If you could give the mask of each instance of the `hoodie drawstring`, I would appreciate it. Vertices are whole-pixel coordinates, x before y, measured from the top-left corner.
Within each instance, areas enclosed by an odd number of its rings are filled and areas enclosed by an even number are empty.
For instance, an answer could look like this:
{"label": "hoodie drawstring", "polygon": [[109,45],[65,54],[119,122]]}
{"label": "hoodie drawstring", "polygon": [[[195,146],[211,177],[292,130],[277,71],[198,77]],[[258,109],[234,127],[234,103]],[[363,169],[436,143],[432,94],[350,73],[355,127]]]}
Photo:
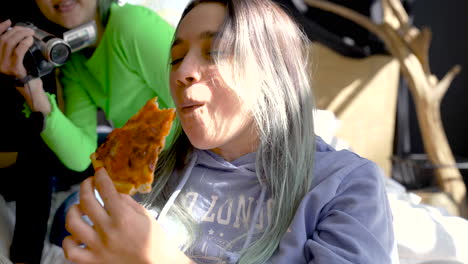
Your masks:
{"label": "hoodie drawstring", "polygon": [[184,174],[184,175],[174,191],[164,206],[157,218],[159,220],[163,222],[164,222],[166,216],[168,212],[172,206],[175,202],[176,199],[182,190],[188,180],[197,160],[197,156],[196,152],[194,152],[189,164],[189,165]]}

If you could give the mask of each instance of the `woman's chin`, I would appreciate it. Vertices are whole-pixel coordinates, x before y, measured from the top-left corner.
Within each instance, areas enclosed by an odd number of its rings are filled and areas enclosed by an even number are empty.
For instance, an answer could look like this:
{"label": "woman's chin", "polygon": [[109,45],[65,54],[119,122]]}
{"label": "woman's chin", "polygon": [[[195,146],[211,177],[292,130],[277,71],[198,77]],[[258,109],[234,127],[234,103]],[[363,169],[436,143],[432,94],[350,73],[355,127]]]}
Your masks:
{"label": "woman's chin", "polygon": [[208,144],[205,143],[207,142],[202,142],[195,140],[190,140],[190,137],[189,139],[192,145],[193,146],[198,149],[203,150],[208,150],[214,148],[212,147]]}
{"label": "woman's chin", "polygon": [[79,23],[75,21],[71,20],[64,19],[55,23],[57,24],[64,28],[68,29],[72,29],[80,25],[79,24]]}
{"label": "woman's chin", "polygon": [[205,150],[216,148],[215,144],[205,137],[188,133],[186,133],[191,145],[198,149]]}
{"label": "woman's chin", "polygon": [[77,27],[90,21],[90,19],[86,19],[83,17],[74,14],[70,14],[67,16],[63,16],[55,23],[63,27],[68,29],[72,29]]}

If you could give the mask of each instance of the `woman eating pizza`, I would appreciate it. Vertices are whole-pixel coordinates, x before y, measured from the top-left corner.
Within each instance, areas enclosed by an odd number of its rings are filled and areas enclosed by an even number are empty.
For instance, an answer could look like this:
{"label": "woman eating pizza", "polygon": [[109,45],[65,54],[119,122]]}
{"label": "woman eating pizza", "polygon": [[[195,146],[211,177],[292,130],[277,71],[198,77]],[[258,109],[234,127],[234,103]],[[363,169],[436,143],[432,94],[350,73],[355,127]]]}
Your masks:
{"label": "woman eating pizza", "polygon": [[[171,51],[170,89],[179,121],[176,125],[178,132],[174,142],[160,155],[151,193],[137,202],[129,196],[117,192],[105,169],[101,169],[81,184],[79,204],[72,206],[67,215],[66,227],[71,234],[62,244],[67,258],[74,263],[334,263],[396,263],[392,217],[384,188],[382,174],[377,165],[349,151],[336,151],[314,135],[313,118],[313,105],[308,68],[310,60],[307,52],[310,44],[289,16],[269,0],[198,0],[187,7],[177,28]],[[94,187],[100,193],[104,207],[94,196]],[[93,226],[82,219],[87,214]]]}

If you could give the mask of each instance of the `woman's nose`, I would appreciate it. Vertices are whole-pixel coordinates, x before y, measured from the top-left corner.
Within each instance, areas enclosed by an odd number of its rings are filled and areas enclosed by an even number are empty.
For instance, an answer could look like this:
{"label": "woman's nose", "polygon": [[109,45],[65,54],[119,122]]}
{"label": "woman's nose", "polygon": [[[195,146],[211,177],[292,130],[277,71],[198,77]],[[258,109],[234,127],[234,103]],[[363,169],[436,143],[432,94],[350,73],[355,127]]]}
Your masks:
{"label": "woman's nose", "polygon": [[195,57],[193,56],[186,56],[186,57],[180,66],[178,70],[179,72],[178,76],[177,81],[184,84],[184,85],[188,86],[201,80],[201,64],[199,60]]}

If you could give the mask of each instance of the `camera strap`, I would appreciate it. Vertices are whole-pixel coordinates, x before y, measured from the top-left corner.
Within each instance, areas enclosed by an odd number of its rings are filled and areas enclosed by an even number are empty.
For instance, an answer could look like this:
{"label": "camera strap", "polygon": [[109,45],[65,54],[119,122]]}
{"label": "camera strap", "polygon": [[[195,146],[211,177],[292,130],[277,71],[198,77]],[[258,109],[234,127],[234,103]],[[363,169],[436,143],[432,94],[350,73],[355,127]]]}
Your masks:
{"label": "camera strap", "polygon": [[34,109],[34,99],[32,95],[31,87],[28,84],[30,81],[36,78],[38,78],[33,76],[28,74],[28,75],[22,78],[14,78],[16,87],[24,87],[24,89],[27,89],[30,95],[30,97],[32,109]]}

